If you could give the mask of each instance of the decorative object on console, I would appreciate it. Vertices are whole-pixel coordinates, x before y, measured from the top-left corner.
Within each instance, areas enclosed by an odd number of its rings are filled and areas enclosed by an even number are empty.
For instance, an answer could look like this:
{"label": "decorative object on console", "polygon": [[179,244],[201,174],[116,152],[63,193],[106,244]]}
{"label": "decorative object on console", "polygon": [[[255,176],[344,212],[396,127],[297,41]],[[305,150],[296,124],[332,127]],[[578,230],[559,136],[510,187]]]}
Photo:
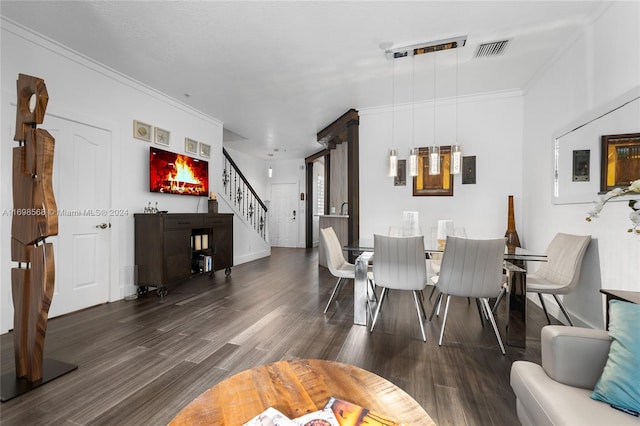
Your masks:
{"label": "decorative object on console", "polygon": [[147,142],[151,142],[152,138],[152,126],[148,124],[135,120],[133,122],[133,137]]}
{"label": "decorative object on console", "polygon": [[166,130],[156,127],[154,130],[154,136],[155,136],[154,140],[156,144],[158,144],[168,146],[170,145],[170,132]]}
{"label": "decorative object on console", "polygon": [[209,193],[208,206],[208,212],[210,213],[217,214],[218,212],[218,206],[217,197],[215,192],[211,192]]}
{"label": "decorative object on console", "polygon": [[189,138],[185,138],[185,152],[187,153],[194,154],[198,154],[198,142],[194,140]]}
{"label": "decorative object on console", "polygon": [[[600,202],[595,202],[594,208],[590,211],[588,213],[587,221],[591,221],[594,218],[598,218],[605,204],[612,199],[622,196],[640,193],[640,179],[633,181],[627,188],[614,188],[601,197]],[[638,204],[638,200],[629,200],[628,204],[632,211],[628,216],[632,223],[632,227],[627,230],[631,233],[640,234],[640,204]]]}
{"label": "decorative object on console", "polygon": [[154,207],[151,206],[151,202],[149,202],[147,206],[146,205],[143,211],[145,212],[143,213],[156,214],[160,212],[158,209],[158,203],[156,202]]}
{"label": "decorative object on console", "polygon": [[515,222],[514,203],[514,199],[513,195],[508,195],[508,221],[507,229],[505,235],[507,239],[506,246],[511,249],[517,247],[521,247],[518,234],[516,228]]}

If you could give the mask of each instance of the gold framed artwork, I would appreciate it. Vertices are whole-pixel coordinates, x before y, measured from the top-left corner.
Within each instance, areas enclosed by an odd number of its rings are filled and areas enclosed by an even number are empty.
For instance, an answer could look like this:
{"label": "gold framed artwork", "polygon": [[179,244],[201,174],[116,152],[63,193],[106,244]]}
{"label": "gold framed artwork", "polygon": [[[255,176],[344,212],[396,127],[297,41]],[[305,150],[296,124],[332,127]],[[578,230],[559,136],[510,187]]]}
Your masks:
{"label": "gold framed artwork", "polygon": [[133,122],[133,137],[147,142],[151,142],[152,138],[152,126],[148,124],[135,120]]}
{"label": "gold framed artwork", "polygon": [[429,159],[428,148],[424,147],[420,147],[418,153],[418,175],[413,178],[413,196],[453,196],[453,177],[450,173],[451,159],[451,150],[450,146],[440,146],[440,174],[434,175],[429,175]]}
{"label": "gold framed artwork", "polygon": [[200,155],[203,157],[209,158],[210,156],[210,152],[211,148],[210,145],[200,142],[199,147],[200,145]]}
{"label": "gold framed artwork", "polygon": [[198,154],[198,142],[194,140],[189,138],[185,138],[185,149],[186,153],[197,154]]}
{"label": "gold framed artwork", "polygon": [[601,183],[600,188],[601,192],[606,192],[618,187],[624,187],[630,185],[631,182],[640,178],[640,133],[629,133],[631,134],[608,135],[601,136]]}
{"label": "gold framed artwork", "polygon": [[156,144],[158,144],[168,146],[170,145],[170,132],[167,130],[162,129],[157,127],[155,127],[155,138],[154,140]]}

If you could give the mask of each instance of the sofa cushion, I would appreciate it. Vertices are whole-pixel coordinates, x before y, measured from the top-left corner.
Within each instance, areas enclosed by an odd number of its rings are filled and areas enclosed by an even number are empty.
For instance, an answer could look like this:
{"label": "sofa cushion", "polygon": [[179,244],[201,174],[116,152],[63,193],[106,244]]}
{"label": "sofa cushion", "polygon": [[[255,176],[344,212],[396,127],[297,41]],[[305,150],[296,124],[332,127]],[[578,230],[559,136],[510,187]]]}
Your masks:
{"label": "sofa cushion", "polygon": [[590,390],[565,385],[551,379],[544,371],[540,365],[526,361],[515,361],[512,366],[510,383],[517,398],[518,417],[521,423],[526,426],[561,425],[581,426],[624,425],[640,425],[640,419],[613,409],[609,405],[589,398]]}
{"label": "sofa cushion", "polygon": [[612,340],[605,368],[591,396],[594,399],[608,403],[613,406],[640,413],[640,335],[637,328],[640,323],[640,305],[611,299],[609,303],[609,333]]}

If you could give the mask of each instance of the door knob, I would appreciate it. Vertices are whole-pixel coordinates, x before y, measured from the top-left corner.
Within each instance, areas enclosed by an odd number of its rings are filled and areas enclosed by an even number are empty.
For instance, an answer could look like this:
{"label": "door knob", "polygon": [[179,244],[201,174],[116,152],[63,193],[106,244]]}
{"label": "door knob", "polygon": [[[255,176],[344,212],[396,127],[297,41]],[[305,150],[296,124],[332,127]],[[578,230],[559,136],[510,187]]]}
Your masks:
{"label": "door knob", "polygon": [[102,229],[106,229],[106,228],[110,227],[110,224],[104,223],[100,223],[102,224],[96,225],[96,228]]}

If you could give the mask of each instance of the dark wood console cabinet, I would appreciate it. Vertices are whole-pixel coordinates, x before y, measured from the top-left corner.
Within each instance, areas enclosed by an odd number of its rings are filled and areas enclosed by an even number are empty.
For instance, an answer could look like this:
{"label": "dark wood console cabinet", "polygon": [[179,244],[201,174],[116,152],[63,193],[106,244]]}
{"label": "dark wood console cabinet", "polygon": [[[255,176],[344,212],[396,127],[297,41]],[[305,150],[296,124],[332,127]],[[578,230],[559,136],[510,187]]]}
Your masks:
{"label": "dark wood console cabinet", "polygon": [[[233,214],[220,214],[196,213],[166,214],[134,214],[135,224],[135,263],[137,267],[138,294],[145,293],[149,287],[155,287],[159,296],[166,295],[167,286],[187,279],[202,272],[198,267],[198,257],[211,256],[211,273],[223,269],[228,276],[233,265]],[[200,238],[198,244],[194,245],[194,238]]]}

